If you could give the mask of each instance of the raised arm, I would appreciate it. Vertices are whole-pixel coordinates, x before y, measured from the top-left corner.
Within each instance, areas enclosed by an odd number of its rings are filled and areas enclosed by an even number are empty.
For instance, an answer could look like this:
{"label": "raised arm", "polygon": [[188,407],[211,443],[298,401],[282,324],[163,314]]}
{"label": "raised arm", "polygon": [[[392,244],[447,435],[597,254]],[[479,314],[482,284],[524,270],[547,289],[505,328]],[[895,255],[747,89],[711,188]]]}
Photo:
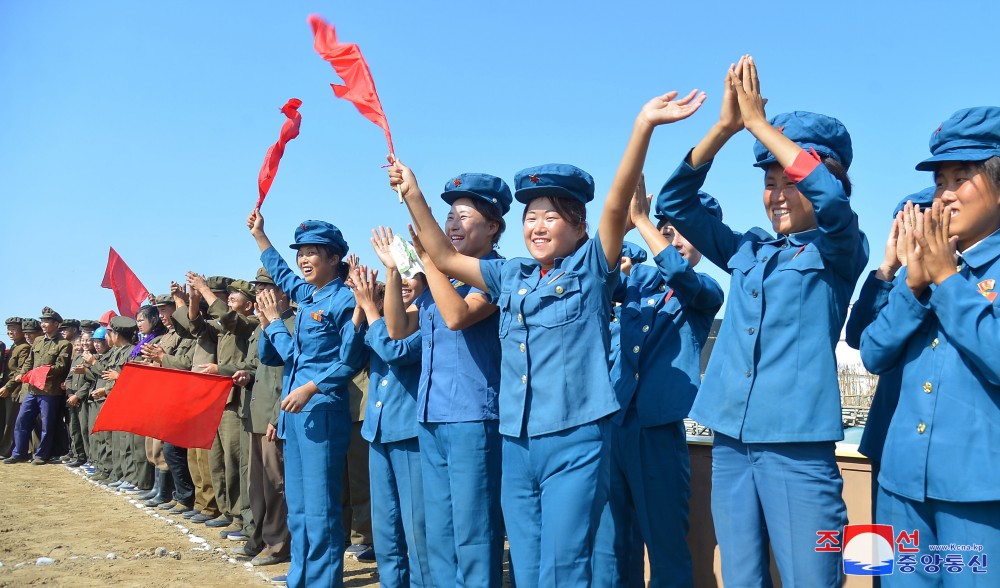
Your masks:
{"label": "raised arm", "polygon": [[697,168],[706,163],[712,161],[724,145],[736,134],[745,128],[736,95],[730,76],[734,73],[741,77],[745,56],[740,58],[737,64],[731,64],[726,74],[723,85],[722,105],[719,119],[700,142],[690,152],[687,162],[692,168]]}
{"label": "raised arm", "polygon": [[247,220],[247,225],[261,252],[260,259],[277,286],[293,300],[297,302],[302,300],[313,292],[315,288],[307,283],[290,269],[288,265],[272,245],[264,230],[264,219],[259,209],[254,209]]}
{"label": "raised arm", "polygon": [[617,267],[621,256],[621,250],[628,214],[629,203],[639,179],[645,159],[652,133],[656,126],[670,123],[685,119],[698,110],[705,99],[705,94],[693,89],[688,95],[676,101],[678,93],[673,91],[653,99],[643,107],[633,126],[633,131],[605,202],[601,217],[598,231],[609,269]]}
{"label": "raised arm", "polygon": [[391,167],[389,169],[390,185],[394,188],[398,187],[409,211],[417,234],[429,256],[437,267],[447,275],[485,291],[487,288],[482,276],[479,259],[461,254],[457,251],[433,217],[431,210],[418,186],[413,172],[407,167],[397,160],[393,161],[390,156]]}
{"label": "raised arm", "polygon": [[771,125],[767,120],[764,108],[766,101],[761,97],[759,80],[755,64],[752,56],[746,56],[741,60],[742,72],[738,74],[734,67],[728,73],[728,78],[735,92],[741,116],[746,127],[774,156],[781,167],[786,169],[792,166],[802,150],[802,148]]}
{"label": "raised arm", "polygon": [[[392,229],[380,226],[377,230],[373,229],[371,243],[377,255],[386,268],[386,284],[383,305],[383,310],[387,332],[392,339],[397,340],[403,339],[419,329],[419,316],[415,310],[411,312],[405,306],[402,296],[402,279],[395,261],[390,251],[393,236]],[[374,323],[370,320],[369,325]]]}
{"label": "raised arm", "polygon": [[462,330],[476,324],[498,312],[498,307],[490,303],[485,294],[474,291],[469,293],[464,297],[460,295],[448,277],[439,271],[425,251],[419,238],[411,226],[410,232],[414,247],[424,263],[426,278],[437,308],[449,329],[454,330]]}

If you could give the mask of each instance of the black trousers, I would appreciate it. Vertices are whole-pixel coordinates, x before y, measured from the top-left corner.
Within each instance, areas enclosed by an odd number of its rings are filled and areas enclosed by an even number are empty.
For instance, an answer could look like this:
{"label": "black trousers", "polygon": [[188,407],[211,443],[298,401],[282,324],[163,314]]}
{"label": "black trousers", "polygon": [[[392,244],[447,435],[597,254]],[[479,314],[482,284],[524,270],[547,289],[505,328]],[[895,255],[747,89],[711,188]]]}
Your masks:
{"label": "black trousers", "polygon": [[188,468],[187,449],[164,442],[163,455],[174,483],[174,500],[189,506],[193,504],[194,498],[194,485]]}

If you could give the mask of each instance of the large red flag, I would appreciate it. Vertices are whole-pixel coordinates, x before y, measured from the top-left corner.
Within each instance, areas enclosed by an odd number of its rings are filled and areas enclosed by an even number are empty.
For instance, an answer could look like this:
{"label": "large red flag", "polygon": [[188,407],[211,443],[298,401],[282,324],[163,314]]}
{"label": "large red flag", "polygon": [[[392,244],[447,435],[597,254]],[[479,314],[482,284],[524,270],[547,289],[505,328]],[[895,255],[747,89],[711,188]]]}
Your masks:
{"label": "large red flag", "polygon": [[301,122],[301,115],[297,109],[302,105],[302,101],[296,98],[290,98],[281,110],[287,118],[281,129],[278,141],[269,148],[266,154],[258,176],[259,198],[255,208],[260,208],[270,188],[276,173],[287,142],[298,136]]}
{"label": "large red flag", "polygon": [[133,363],[126,363],[100,411],[92,431],[124,431],[161,440],[181,447],[210,449],[216,436],[228,395],[233,385],[231,377],[203,374]]}
{"label": "large red flag", "polygon": [[356,44],[342,43],[337,40],[334,27],[329,25],[319,15],[310,15],[308,19],[314,31],[314,50],[333,66],[338,76],[344,81],[343,85],[331,84],[336,96],[347,99],[353,103],[362,115],[382,128],[385,134],[390,154],[395,154],[388,123],[377,93],[368,65]]}
{"label": "large red flag", "polygon": [[52,367],[51,365],[44,365],[30,370],[21,376],[21,383],[27,383],[41,390],[45,388],[47,376]]}
{"label": "large red flag", "polygon": [[113,290],[120,314],[127,317],[135,317],[137,311],[148,298],[150,292],[146,288],[113,248],[110,248],[108,263],[101,287]]}

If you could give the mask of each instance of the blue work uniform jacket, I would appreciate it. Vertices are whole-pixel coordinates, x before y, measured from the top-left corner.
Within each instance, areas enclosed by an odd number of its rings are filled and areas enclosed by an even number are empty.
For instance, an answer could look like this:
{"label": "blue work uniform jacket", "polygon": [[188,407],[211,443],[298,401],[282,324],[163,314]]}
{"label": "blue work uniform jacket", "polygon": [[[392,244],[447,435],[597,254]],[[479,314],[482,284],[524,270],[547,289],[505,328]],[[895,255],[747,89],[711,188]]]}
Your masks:
{"label": "blue work uniform jacket", "polygon": [[553,268],[542,277],[540,264],[533,259],[481,260],[480,267],[491,301],[499,306],[502,355],[499,432],[508,436],[537,436],[557,432],[598,420],[618,410],[619,406],[610,382],[608,367],[611,296],[619,280],[618,268],[609,269],[599,237],[588,241],[568,257],[555,259]]}
{"label": "blue work uniform jacket", "polygon": [[860,352],[864,363],[871,373],[881,374],[903,363],[899,402],[891,421],[882,457],[879,484],[888,491],[919,502],[927,498],[956,502],[1000,501],[1000,367],[1000,311],[996,302],[995,280],[1000,279],[1000,231],[962,252],[961,272],[930,288],[917,300],[905,283],[906,267],[898,275],[887,305],[862,335]]}
{"label": "blue work uniform jacket", "polygon": [[629,410],[635,410],[640,427],[651,427],[681,420],[688,415],[701,381],[700,356],[715,316],[723,304],[724,295],[720,286],[713,278],[695,271],[674,247],[667,247],[652,259],[656,266],[634,265],[630,276],[623,276],[620,322],[620,357],[611,374],[618,402],[622,407],[612,420],[622,425]]}
{"label": "blue work uniform jacket", "polygon": [[817,228],[793,235],[774,237],[759,227],[743,233],[731,229],[701,205],[697,192],[703,184],[712,162],[693,170],[685,160],[666,183],[657,198],[657,213],[668,217],[677,228],[706,258],[732,275],[726,313],[701,386],[689,416],[713,430],[746,443],[810,442],[843,440],[840,397],[835,351],[855,285],[868,260],[868,244],[841,183],[821,164],[796,183],[797,188],[814,206]]}
{"label": "blue work uniform jacket", "polygon": [[391,340],[384,319],[380,319],[369,326],[365,341],[370,349],[370,380],[365,417],[361,432],[363,438],[370,442],[389,443],[414,438],[418,435],[418,422],[416,416],[416,395],[421,373],[421,335],[418,330],[402,340]]}

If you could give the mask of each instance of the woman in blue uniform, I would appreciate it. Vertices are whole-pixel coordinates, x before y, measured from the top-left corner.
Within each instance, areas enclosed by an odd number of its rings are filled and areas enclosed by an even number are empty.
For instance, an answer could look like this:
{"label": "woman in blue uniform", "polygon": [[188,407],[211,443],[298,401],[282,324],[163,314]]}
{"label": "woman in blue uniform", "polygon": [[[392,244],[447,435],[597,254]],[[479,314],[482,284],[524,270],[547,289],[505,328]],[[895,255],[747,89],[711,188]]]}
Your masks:
{"label": "woman in blue uniform", "polygon": [[[817,530],[841,531],[848,518],[841,494],[843,482],[835,460],[835,442],[843,438],[835,349],[855,284],[866,264],[869,250],[849,201],[850,185],[846,172],[852,160],[850,137],[840,121],[814,113],[796,112],[776,116],[769,122],[765,117],[755,64],[748,55],[727,72],[721,118],[669,179],[657,199],[657,212],[667,217],[705,257],[732,275],[726,317],[689,417],[714,430],[712,512],[721,554],[724,583],[732,586],[769,585],[768,538],[785,586],[839,586],[842,571],[839,553],[816,553]],[[777,238],[759,227],[742,234],[721,222],[699,200],[698,194],[716,154],[729,139],[744,127],[758,139],[754,146],[755,166],[765,168],[763,204]]]}
{"label": "woman in blue uniform", "polygon": [[[449,278],[437,270],[414,237],[414,244],[424,259],[428,288],[408,309],[394,296],[386,299],[385,322],[391,337],[399,339],[419,330],[422,340],[422,366],[416,407],[424,489],[429,563],[435,586],[478,586],[500,588],[502,583],[503,528],[499,494],[501,473],[498,397],[500,386],[500,349],[497,308],[480,289]],[[466,173],[447,180],[441,198],[451,206],[444,229],[454,250],[476,259],[498,259],[495,248],[506,226],[503,219],[513,198],[504,180],[488,174]],[[387,289],[396,292],[399,273],[389,253],[392,230],[381,229],[374,233],[373,246],[387,268]]]}
{"label": "woman in blue uniform", "polygon": [[[931,157],[917,165],[918,170],[933,172],[937,191],[930,210],[910,209],[904,219],[908,265],[900,272],[886,305],[861,337],[861,353],[867,369],[880,374],[902,363],[899,403],[892,417],[882,455],[876,520],[910,536],[909,546],[920,547],[911,574],[901,573],[901,563],[892,575],[883,577],[883,585],[958,586],[984,586],[996,584],[986,572],[986,556],[1000,548],[1000,453],[995,449],[1000,441],[1000,318],[995,281],[1000,273],[1000,107],[978,107],[958,111],[931,135]],[[981,544],[982,552],[929,552],[927,545]]]}
{"label": "woman in blue uniform", "polygon": [[[381,310],[383,296],[376,292],[376,274],[362,265],[353,276],[356,303],[369,327],[365,339],[370,351],[370,384],[362,435],[369,444],[369,464],[374,546],[377,556],[380,585],[389,588],[402,588],[432,586],[427,558],[427,538],[424,519],[424,500],[419,443],[417,437],[416,398],[420,375],[421,337],[418,331],[401,340],[394,340],[389,336]],[[385,297],[397,297],[399,306],[408,307],[427,288],[422,273],[411,279],[393,280],[386,285]]]}
{"label": "woman in blue uniform", "polygon": [[[264,220],[259,210],[253,210],[247,224],[261,251],[261,261],[279,288],[298,304],[290,361],[286,363],[277,434],[285,440],[285,487],[291,543],[291,563],[287,578],[289,587],[343,586],[344,535],[341,518],[341,492],[343,469],[351,429],[347,383],[364,364],[363,333],[357,333],[353,324],[354,296],[341,279],[346,265],[341,261],[348,252],[347,243],[334,225],[323,221],[308,220],[297,226],[293,245],[302,277],[295,275],[272,245],[264,230]],[[269,340],[278,333],[288,335],[283,321],[274,321],[267,328]]]}
{"label": "woman in blue uniform", "polygon": [[[649,218],[649,204],[643,185],[634,195],[630,209],[630,223],[637,228],[650,249],[656,266],[635,265],[623,280],[620,320],[621,357],[612,369],[611,378],[621,409],[612,417],[608,427],[610,451],[611,491],[598,530],[594,561],[594,584],[598,586],[645,586],[642,567],[630,566],[642,549],[642,542],[636,542],[630,523],[636,522],[649,554],[651,586],[694,586],[692,560],[686,543],[690,489],[690,466],[683,419],[687,416],[701,381],[700,356],[715,316],[723,302],[723,291],[714,279],[693,269],[703,256],[664,218],[659,218],[657,227]],[[701,192],[703,206],[721,219],[721,209],[713,197]]]}
{"label": "woman in blue uniform", "polygon": [[525,204],[522,233],[532,258],[482,260],[459,253],[436,224],[410,170],[396,161],[390,169],[390,183],[401,188],[422,244],[437,267],[444,273],[482,290],[499,305],[502,358],[500,408],[503,466],[501,497],[517,584],[521,588],[532,588],[540,585],[590,586],[592,545],[599,513],[608,490],[608,467],[605,448],[605,417],[619,409],[608,373],[610,299],[618,280],[618,268],[629,201],[637,182],[653,127],[688,117],[703,103],[704,95],[691,94],[677,101],[673,92],[650,101],[638,117],[624,157],[605,203],[596,239],[588,240],[585,204],[594,197],[593,178],[581,169],[565,164],[540,165],[516,173],[516,199]]}

